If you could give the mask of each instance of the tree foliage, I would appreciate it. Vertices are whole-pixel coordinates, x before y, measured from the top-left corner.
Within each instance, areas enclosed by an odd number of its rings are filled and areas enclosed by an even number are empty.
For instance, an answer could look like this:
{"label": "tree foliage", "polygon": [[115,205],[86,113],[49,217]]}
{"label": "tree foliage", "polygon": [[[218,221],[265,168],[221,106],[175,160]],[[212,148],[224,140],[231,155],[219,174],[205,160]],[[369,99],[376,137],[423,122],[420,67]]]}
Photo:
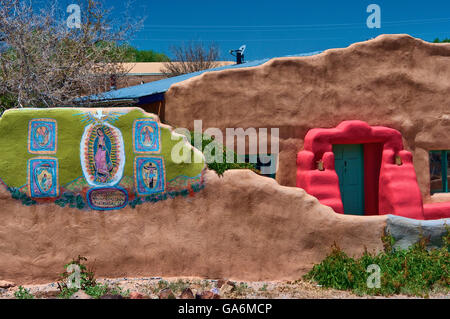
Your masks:
{"label": "tree foliage", "polygon": [[179,46],[172,46],[170,49],[174,57],[172,60],[165,63],[161,71],[165,76],[171,77],[194,72],[217,67],[218,65],[217,61],[219,57],[219,48],[214,42],[208,45],[198,42],[190,42],[188,43],[184,43]]}
{"label": "tree foliage", "polygon": [[139,50],[131,46],[127,45],[126,44],[123,48],[125,52],[125,62],[165,62],[169,61],[169,58],[163,53],[159,53],[152,50]]}
{"label": "tree foliage", "polygon": [[450,38],[446,38],[441,40],[438,38],[437,37],[434,41],[434,43],[450,43]]}
{"label": "tree foliage", "polygon": [[123,17],[118,21],[109,19],[110,11],[105,9],[99,0],[78,0],[81,11],[81,28],[69,28],[65,22],[65,10],[61,9],[55,2],[39,10],[32,6],[31,2],[26,0],[0,0],[0,22],[1,38],[6,47],[0,53],[0,111],[13,107],[49,107],[73,103],[74,98],[88,94],[94,94],[104,91],[112,77],[119,78],[127,72],[121,63],[126,61],[127,53],[126,47],[120,44],[138,27],[140,21],[133,22]]}

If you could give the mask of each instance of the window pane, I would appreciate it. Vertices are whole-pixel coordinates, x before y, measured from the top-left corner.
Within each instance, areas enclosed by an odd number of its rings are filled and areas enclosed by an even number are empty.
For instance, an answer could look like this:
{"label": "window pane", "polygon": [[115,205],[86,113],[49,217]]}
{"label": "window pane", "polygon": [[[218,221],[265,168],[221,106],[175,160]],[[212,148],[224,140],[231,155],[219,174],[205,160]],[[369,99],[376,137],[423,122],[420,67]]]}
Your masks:
{"label": "window pane", "polygon": [[443,192],[442,169],[442,153],[440,152],[430,152],[429,158],[430,166],[430,179],[431,193],[439,192]]}
{"label": "window pane", "polygon": [[[256,163],[254,163],[257,170],[261,171],[261,175],[273,178],[277,177],[276,176],[276,157],[273,155],[269,154],[265,155],[259,154],[258,155],[254,155],[256,158]],[[249,154],[245,155],[245,161],[246,163],[250,163],[251,157]],[[268,171],[270,173],[264,173],[264,171]]]}

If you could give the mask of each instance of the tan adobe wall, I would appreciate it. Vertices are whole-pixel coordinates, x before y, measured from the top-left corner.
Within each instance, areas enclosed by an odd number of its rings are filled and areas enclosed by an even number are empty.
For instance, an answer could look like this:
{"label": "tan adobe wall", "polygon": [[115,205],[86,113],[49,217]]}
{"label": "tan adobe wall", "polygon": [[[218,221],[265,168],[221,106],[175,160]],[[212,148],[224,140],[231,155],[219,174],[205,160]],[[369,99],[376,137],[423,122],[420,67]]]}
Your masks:
{"label": "tan adobe wall", "polygon": [[334,241],[351,256],[361,255],[366,247],[370,251],[380,251],[383,247],[381,238],[386,225],[386,216],[362,217],[337,214],[300,189],[280,186],[274,180],[259,176],[248,170],[226,171],[222,179],[211,171],[206,172],[206,188],[189,198],[180,197],[152,204],[146,203],[133,209],[128,207],[118,211],[104,212],[81,211],[74,208],[62,208],[55,205],[36,205],[28,207],[13,199],[4,188],[0,188],[0,202],[2,221],[0,225],[0,279],[13,281],[17,284],[42,283],[58,279],[64,265],[78,255],[87,256],[92,263],[95,259],[96,277],[140,277],[145,276],[223,278],[239,280],[295,280],[330,253]]}

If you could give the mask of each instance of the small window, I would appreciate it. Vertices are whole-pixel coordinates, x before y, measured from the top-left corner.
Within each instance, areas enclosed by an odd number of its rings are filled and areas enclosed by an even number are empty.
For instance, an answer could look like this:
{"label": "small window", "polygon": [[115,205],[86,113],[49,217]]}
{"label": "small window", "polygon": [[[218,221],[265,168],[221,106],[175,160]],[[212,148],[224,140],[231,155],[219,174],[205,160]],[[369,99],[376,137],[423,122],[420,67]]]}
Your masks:
{"label": "small window", "polygon": [[436,193],[449,193],[449,184],[448,184],[450,177],[450,151],[444,150],[446,151],[431,151],[429,155],[430,165],[430,190],[431,194]]}

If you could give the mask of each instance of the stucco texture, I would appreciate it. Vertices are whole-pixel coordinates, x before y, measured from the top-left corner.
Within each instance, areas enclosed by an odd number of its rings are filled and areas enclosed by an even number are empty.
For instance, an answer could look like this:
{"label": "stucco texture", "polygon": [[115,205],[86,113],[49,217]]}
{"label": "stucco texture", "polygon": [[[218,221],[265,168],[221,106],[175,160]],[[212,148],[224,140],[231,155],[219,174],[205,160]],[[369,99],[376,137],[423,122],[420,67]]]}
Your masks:
{"label": "stucco texture", "polygon": [[133,209],[128,207],[119,211],[103,212],[82,211],[48,204],[26,207],[11,199],[9,193],[1,187],[0,194],[1,219],[0,228],[0,279],[13,281],[19,284],[37,283],[55,280],[63,270],[63,265],[78,255],[87,256],[95,265],[97,277],[170,276],[186,276],[210,278],[227,278],[239,280],[288,280],[297,279],[329,253],[334,242],[351,255],[361,255],[365,247],[370,251],[383,249],[381,239],[386,223],[386,216],[361,217],[335,214],[331,208],[322,205],[313,197],[300,188],[280,186],[276,181],[258,175],[248,170],[232,170],[219,177],[212,171],[205,172],[206,188],[192,197],[185,198],[179,197],[151,204],[146,203]]}
{"label": "stucco texture", "polygon": [[172,125],[192,129],[194,120],[203,120],[203,128],[216,127],[225,132],[225,128],[268,128],[275,127],[280,128],[280,149],[277,179],[282,185],[295,186],[296,172],[296,153],[303,149],[303,141],[306,134],[311,128],[332,128],[347,120],[362,120],[373,126],[383,126],[393,128],[401,132],[405,149],[412,152],[419,185],[425,202],[450,201],[450,195],[438,195],[430,197],[428,150],[450,149],[450,44],[433,44],[405,35],[383,35],[372,40],[354,44],[346,48],[328,50],[316,56],[275,58],[260,66],[256,67],[209,72],[172,86],[166,94],[166,121]]}

